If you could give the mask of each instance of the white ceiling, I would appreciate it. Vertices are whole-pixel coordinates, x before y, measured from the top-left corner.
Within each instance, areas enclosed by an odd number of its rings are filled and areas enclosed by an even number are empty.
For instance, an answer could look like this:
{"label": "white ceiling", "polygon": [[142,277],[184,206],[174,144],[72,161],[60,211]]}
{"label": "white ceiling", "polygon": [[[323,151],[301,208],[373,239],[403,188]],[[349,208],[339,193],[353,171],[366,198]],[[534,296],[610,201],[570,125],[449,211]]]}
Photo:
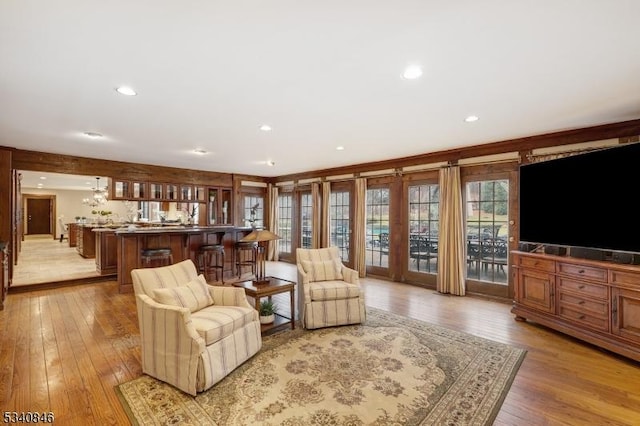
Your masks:
{"label": "white ceiling", "polygon": [[[29,150],[223,172],[274,176],[381,160],[544,133],[640,118],[640,0],[618,0],[350,1],[273,0],[269,1],[65,0],[54,1],[6,0],[0,2],[0,145]],[[424,74],[418,81],[401,78],[402,69],[409,64],[422,65]],[[134,87],[139,96],[125,98],[114,90],[120,84]],[[103,140],[87,139],[82,132],[100,132]],[[470,113],[481,117],[476,123],[463,122]],[[200,157],[192,152],[196,147],[210,152]],[[271,125],[271,133],[258,130],[263,123]]]}
{"label": "white ceiling", "polygon": [[21,171],[21,186],[23,190],[33,188],[45,190],[73,190],[90,191],[98,187],[103,189],[108,186],[109,181],[107,177],[94,176],[86,176],[30,171]]}

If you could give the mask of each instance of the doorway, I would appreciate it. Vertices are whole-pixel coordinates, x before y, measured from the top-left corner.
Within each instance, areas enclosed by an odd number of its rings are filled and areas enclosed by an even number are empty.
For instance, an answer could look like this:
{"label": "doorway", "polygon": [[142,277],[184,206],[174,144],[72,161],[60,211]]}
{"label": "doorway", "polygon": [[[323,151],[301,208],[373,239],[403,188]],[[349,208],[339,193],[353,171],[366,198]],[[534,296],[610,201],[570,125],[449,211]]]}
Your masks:
{"label": "doorway", "polygon": [[55,195],[40,195],[24,194],[23,196],[25,205],[23,222],[25,225],[25,235],[40,235],[45,234],[54,235],[55,231],[54,227],[55,207]]}

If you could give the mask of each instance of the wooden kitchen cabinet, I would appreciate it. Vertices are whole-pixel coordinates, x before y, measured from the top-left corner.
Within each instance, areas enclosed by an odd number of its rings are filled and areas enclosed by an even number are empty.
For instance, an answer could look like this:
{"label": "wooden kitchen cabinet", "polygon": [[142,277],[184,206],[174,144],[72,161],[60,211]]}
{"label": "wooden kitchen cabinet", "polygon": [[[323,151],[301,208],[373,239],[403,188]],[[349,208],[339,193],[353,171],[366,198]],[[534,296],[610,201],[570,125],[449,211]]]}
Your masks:
{"label": "wooden kitchen cabinet", "polygon": [[209,188],[208,189],[208,201],[207,205],[208,217],[208,225],[230,225],[233,219],[232,210],[233,203],[232,202],[232,192],[231,188]]}

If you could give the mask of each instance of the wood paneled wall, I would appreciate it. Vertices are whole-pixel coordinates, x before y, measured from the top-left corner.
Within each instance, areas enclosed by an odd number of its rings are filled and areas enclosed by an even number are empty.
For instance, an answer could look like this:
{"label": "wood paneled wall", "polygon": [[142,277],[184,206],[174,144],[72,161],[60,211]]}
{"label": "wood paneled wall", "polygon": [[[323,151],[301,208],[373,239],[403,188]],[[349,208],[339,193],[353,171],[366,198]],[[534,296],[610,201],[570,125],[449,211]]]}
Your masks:
{"label": "wood paneled wall", "polygon": [[0,148],[0,241],[9,243],[11,240],[12,220],[11,206],[12,194],[11,190],[12,186],[12,152],[9,150]]}
{"label": "wood paneled wall", "polygon": [[396,169],[404,167],[443,162],[456,162],[462,159],[494,155],[512,152],[519,152],[524,155],[535,149],[617,138],[627,143],[628,138],[640,136],[640,119],[583,128],[556,132],[489,143],[467,147],[428,153],[413,156],[341,167],[281,176],[271,179],[272,183],[280,182],[297,181],[303,179],[350,174],[356,174],[378,170]]}
{"label": "wood paneled wall", "polygon": [[22,150],[17,149],[13,151],[12,168],[19,170],[40,171],[67,174],[108,176],[127,180],[195,184],[232,187],[233,174],[150,165],[64,155]]}

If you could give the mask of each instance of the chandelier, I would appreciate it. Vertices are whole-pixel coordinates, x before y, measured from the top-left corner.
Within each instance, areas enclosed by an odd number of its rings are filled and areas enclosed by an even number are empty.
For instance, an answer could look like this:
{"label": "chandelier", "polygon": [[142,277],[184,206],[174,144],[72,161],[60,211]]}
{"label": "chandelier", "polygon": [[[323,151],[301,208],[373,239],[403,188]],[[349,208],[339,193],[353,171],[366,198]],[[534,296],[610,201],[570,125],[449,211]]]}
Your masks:
{"label": "chandelier", "polygon": [[107,189],[106,185],[103,190],[100,187],[100,177],[96,177],[96,187],[92,191],[92,196],[88,198],[84,198],[82,202],[86,205],[93,207],[105,204],[108,201],[107,196]]}

